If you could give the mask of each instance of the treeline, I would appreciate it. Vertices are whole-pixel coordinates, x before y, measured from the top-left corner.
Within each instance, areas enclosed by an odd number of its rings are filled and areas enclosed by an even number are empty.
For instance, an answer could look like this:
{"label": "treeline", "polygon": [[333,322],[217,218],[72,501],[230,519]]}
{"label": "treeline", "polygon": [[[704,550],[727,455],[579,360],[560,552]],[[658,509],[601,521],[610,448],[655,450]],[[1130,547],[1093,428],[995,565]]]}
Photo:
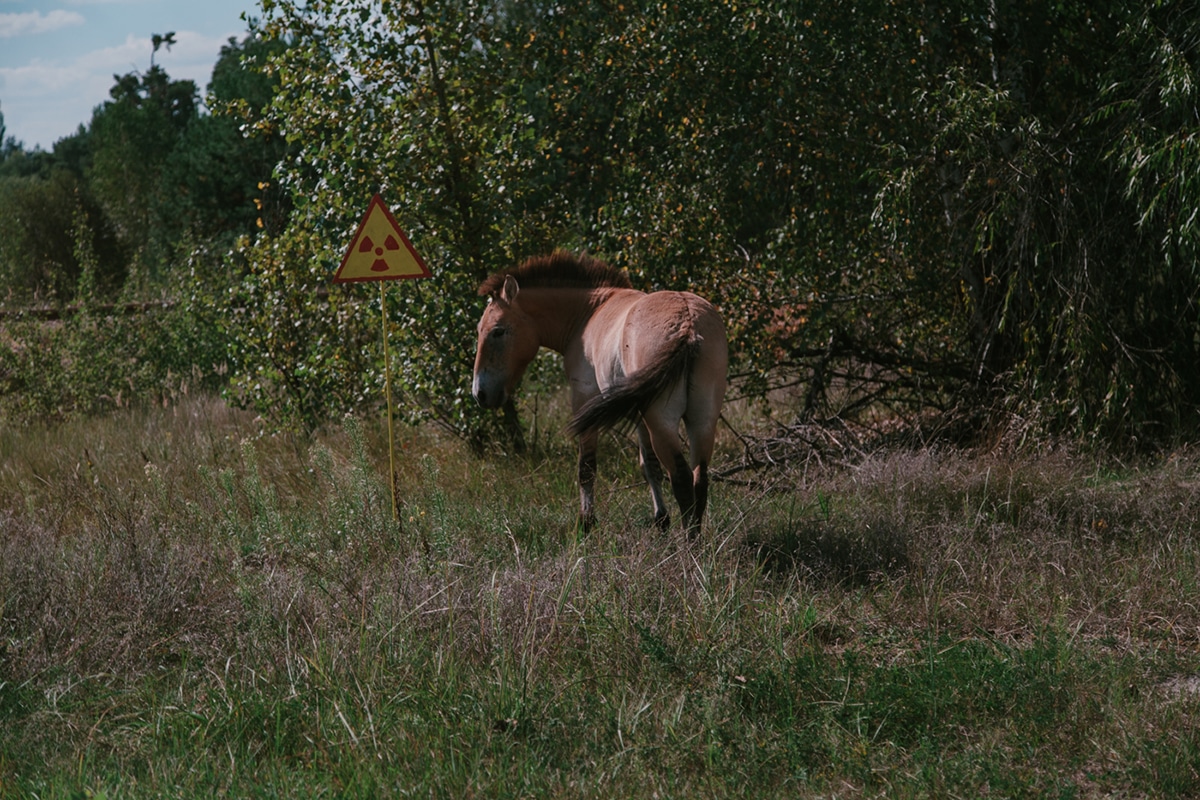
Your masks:
{"label": "treeline", "polygon": [[[642,288],[686,287],[714,298],[731,324],[739,390],[752,396],[785,382],[803,386],[805,417],[952,415],[974,434],[1014,418],[1033,430],[1150,447],[1194,434],[1200,402],[1197,247],[1200,237],[1200,8],[1196,2],[804,2],[800,0],[640,2],[353,2],[264,0],[233,71],[266,91],[225,94],[183,128],[152,190],[120,196],[102,178],[103,119],[122,98],[97,111],[72,225],[92,224],[92,260],[120,265],[96,271],[99,291],[173,287],[218,348],[226,391],[279,420],[309,426],[379,396],[378,294],[328,283],[370,194],[380,190],[437,276],[393,291],[391,327],[406,408],[466,433],[480,429],[467,395],[478,280],[490,271],[554,247],[585,249],[627,269]],[[257,154],[241,202],[225,179],[236,172],[186,132],[198,121],[239,134],[228,141]],[[43,279],[0,248],[6,291],[77,292],[82,271],[63,256]],[[131,81],[124,95],[149,104],[152,71]],[[67,139],[47,159],[69,158]],[[5,178],[0,204],[14,197]],[[21,236],[40,240],[27,222]]]}
{"label": "treeline", "polygon": [[242,129],[256,119],[273,94],[272,82],[259,71],[271,53],[282,49],[252,37],[223,46],[205,98],[215,113],[203,113],[198,89],[192,81],[174,80],[152,59],[160,48],[174,43],[173,33],[155,37],[149,69],[115,76],[109,98],[77,132],[56,142],[52,151],[28,150],[12,137],[6,137],[0,115],[0,282],[6,302],[75,302],[86,260],[95,265],[95,290],[110,295],[160,288],[197,242],[231,244],[236,236],[254,233],[259,216],[254,205],[272,197],[264,189],[283,153],[282,141],[244,136]]}
{"label": "treeline", "polygon": [[270,180],[287,147],[280,137],[246,135],[274,94],[273,82],[260,69],[283,46],[250,36],[223,46],[205,96],[207,114],[194,82],[173,79],[153,61],[159,50],[175,43],[171,33],[154,36],[148,69],[115,76],[110,96],[75,133],[56,142],[52,150],[29,149],[6,133],[0,113],[0,358],[0,420],[57,419],[147,400],[164,400],[195,385],[218,391],[227,381],[226,341],[217,319],[199,313],[193,270],[216,276],[228,271],[222,256],[235,247],[237,239],[282,224],[287,202]]}

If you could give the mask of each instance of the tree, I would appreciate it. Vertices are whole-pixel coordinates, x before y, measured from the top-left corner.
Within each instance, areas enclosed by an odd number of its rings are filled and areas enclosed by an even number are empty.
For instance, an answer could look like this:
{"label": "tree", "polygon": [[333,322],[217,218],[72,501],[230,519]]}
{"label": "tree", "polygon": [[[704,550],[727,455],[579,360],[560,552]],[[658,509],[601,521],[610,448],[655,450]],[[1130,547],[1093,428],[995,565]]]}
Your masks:
{"label": "tree", "polygon": [[1194,3],[1043,4],[1016,2],[993,6],[988,16],[945,15],[961,21],[940,40],[917,105],[926,126],[914,125],[914,146],[895,147],[879,209],[881,219],[914,221],[894,234],[908,239],[910,252],[962,286],[960,341],[971,345],[971,385],[1001,398],[1008,409],[1049,429],[1131,444],[1160,442],[1190,429],[1200,395],[1194,377],[1197,282],[1179,258],[1196,242],[1196,229],[1180,211],[1197,200],[1195,158],[1184,145],[1195,126],[1195,93],[1184,88],[1196,73],[1197,43]]}
{"label": "tree", "polygon": [[94,277],[98,291],[111,291],[121,281],[123,265],[122,252],[111,230],[105,226],[102,212],[73,175],[65,169],[56,169],[47,177],[31,176],[0,178],[0,285],[11,298],[26,301],[33,299],[67,301],[74,298],[81,267],[77,250],[81,236],[95,255],[96,273]]}
{"label": "tree", "polygon": [[[381,381],[377,335],[369,308],[374,296],[358,287],[328,287],[345,245],[373,192],[381,190],[427,261],[436,265],[437,277],[393,294],[393,347],[406,354],[401,381],[410,410],[427,409],[460,431],[472,406],[462,369],[471,355],[475,286],[488,272],[513,261],[521,248],[545,249],[552,240],[538,211],[521,214],[520,156],[514,156],[513,118],[501,90],[505,84],[497,54],[478,43],[496,41],[502,22],[491,5],[388,3],[380,11],[365,4],[265,2],[261,35],[290,45],[269,62],[269,73],[280,85],[262,127],[281,132],[295,152],[278,176],[296,206],[283,232],[247,241],[241,252],[249,269],[238,296],[252,324],[236,326],[235,352],[241,370],[234,383],[248,401],[309,425],[356,403]],[[294,318],[315,333],[298,338],[281,327]],[[339,327],[326,326],[333,313]]]}
{"label": "tree", "polygon": [[16,154],[23,152],[23,145],[13,137],[9,135],[8,137],[2,109],[0,108],[0,165],[4,164]]}
{"label": "tree", "polygon": [[219,243],[228,247],[237,236],[249,236],[261,229],[277,232],[289,208],[273,177],[275,167],[286,155],[286,142],[261,124],[264,109],[270,104],[277,84],[261,71],[269,59],[287,47],[281,41],[268,42],[249,34],[240,42],[232,38],[222,48],[208,86],[207,103],[213,113],[193,118],[176,142],[162,169],[161,202],[157,209],[157,225],[166,232],[167,238],[183,249],[187,242]]}
{"label": "tree", "polygon": [[11,136],[4,139],[3,117],[0,113],[0,138],[5,142],[0,149],[0,294],[16,300],[72,300],[82,270],[77,250],[82,243],[94,255],[94,284],[99,291],[110,291],[121,284],[126,258],[103,212],[91,194],[83,176],[88,160],[87,131],[83,129],[58,141],[52,153],[36,149],[30,152]]}
{"label": "tree", "polygon": [[[281,85],[269,118],[299,149],[280,176],[298,205],[282,241],[338,242],[311,254],[331,271],[366,200],[380,182],[429,260],[439,265],[437,292],[406,292],[397,313],[405,336],[444,343],[436,350],[417,347],[406,363],[407,382],[447,423],[463,426],[474,313],[463,310],[480,278],[492,270],[558,245],[588,248],[631,270],[639,287],[689,287],[715,298],[730,320],[740,371],[764,382],[773,365],[828,361],[836,342],[847,376],[866,380],[868,399],[885,383],[876,365],[886,362],[894,390],[912,364],[945,364],[946,316],[931,325],[920,309],[945,301],[945,289],[896,266],[883,232],[870,226],[875,188],[865,177],[884,137],[899,133],[896,108],[917,80],[900,68],[882,91],[867,61],[868,53],[907,67],[920,41],[897,41],[892,6],[762,2],[739,6],[701,2],[624,4],[620,14],[609,3],[570,0],[532,5],[402,2],[376,9],[368,3],[265,3],[264,34],[295,43],[271,65]],[[261,296],[256,303],[314,305],[323,285],[291,286],[298,296]],[[261,406],[278,408],[286,389],[261,382],[250,369]],[[281,361],[269,349],[247,354],[246,364]],[[266,252],[245,251],[251,266],[276,263]],[[835,376],[825,376],[813,400],[822,399]],[[321,357],[309,353],[303,360],[309,370]],[[943,384],[958,368],[940,368]],[[360,378],[347,372],[347,388]]]}
{"label": "tree", "polygon": [[163,274],[169,248],[167,238],[157,225],[156,211],[165,204],[161,174],[181,137],[197,116],[197,89],[192,81],[173,81],[162,68],[154,65],[144,74],[134,72],[114,77],[115,84],[110,93],[112,99],[95,110],[90,127],[92,163],[87,173],[93,191],[115,228],[119,239],[145,278]]}
{"label": "tree", "polygon": [[[246,309],[271,325],[273,307],[317,309],[327,296],[352,305],[370,301],[324,285],[368,197],[380,187],[439,276],[398,301],[395,336],[415,343],[404,367],[411,397],[461,431],[472,427],[466,391],[474,316],[471,287],[484,273],[555,245],[583,248],[627,268],[639,288],[688,287],[714,298],[729,320],[738,376],[749,393],[786,380],[804,383],[806,416],[967,410],[978,428],[1004,413],[1040,420],[1048,430],[1152,441],[1184,430],[1197,407],[1194,264],[1197,238],[1195,126],[1196,15],[1193,2],[1038,4],[1029,0],[893,2],[550,0],[529,4],[343,0],[298,4],[267,0],[261,32],[293,45],[270,63],[280,89],[264,122],[297,148],[279,175],[297,207],[280,234],[247,245]],[[317,335],[302,356],[276,341],[245,342],[242,384],[265,407],[278,406],[288,384],[257,381],[256,363],[326,371],[329,408],[345,407],[371,353],[327,350],[329,339]],[[277,280],[278,249],[319,268],[301,283]]]}

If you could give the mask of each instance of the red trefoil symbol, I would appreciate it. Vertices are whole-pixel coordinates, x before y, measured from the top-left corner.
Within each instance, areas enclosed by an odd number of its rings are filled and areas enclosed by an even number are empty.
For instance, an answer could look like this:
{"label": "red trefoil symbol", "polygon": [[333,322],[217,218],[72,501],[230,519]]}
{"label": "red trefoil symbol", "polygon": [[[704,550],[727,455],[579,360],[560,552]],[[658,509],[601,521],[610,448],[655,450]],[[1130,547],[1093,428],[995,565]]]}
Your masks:
{"label": "red trefoil symbol", "polygon": [[369,236],[365,236],[359,246],[359,251],[363,253],[369,252],[373,250],[376,256],[376,260],[371,265],[370,270],[377,272],[386,272],[390,269],[388,262],[382,258],[386,249],[388,251],[395,251],[399,250],[401,246],[394,236],[388,235],[382,246],[376,246],[372,241]]}

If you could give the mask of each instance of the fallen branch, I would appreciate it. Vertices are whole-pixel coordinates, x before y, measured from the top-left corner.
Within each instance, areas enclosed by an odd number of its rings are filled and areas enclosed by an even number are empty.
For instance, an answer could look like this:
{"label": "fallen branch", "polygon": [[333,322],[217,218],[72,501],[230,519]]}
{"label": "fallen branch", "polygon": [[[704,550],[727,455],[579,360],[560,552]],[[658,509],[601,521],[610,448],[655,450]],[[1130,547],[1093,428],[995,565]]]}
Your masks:
{"label": "fallen branch", "polygon": [[62,306],[47,305],[5,309],[0,307],[0,320],[29,318],[46,321],[55,321],[74,316],[84,311],[106,315],[122,314],[131,315],[157,310],[166,310],[176,306],[177,302],[173,300],[160,300],[156,301],[131,301],[120,303],[104,303],[88,305],[78,303]]}

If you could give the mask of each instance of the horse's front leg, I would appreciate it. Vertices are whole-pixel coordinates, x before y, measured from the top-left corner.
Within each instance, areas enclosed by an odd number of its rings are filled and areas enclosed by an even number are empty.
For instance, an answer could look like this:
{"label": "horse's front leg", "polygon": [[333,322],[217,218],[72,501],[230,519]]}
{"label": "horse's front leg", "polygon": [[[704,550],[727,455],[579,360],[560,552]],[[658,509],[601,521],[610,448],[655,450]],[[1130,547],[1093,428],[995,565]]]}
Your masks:
{"label": "horse's front leg", "polygon": [[595,525],[594,488],[597,466],[597,456],[598,432],[593,431],[580,436],[579,443],[578,478],[581,504],[580,523],[585,533]]}

